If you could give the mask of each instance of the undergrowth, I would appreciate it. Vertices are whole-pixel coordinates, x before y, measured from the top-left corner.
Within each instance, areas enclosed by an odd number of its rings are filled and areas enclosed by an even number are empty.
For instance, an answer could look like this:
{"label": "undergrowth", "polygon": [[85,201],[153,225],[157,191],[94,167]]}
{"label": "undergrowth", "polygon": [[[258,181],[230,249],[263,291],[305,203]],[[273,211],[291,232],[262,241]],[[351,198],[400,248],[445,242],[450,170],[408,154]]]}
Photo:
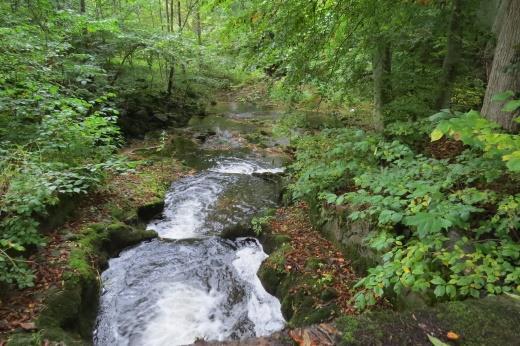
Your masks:
{"label": "undergrowth", "polygon": [[412,147],[396,139],[401,137],[399,125],[388,126],[386,136],[373,134],[350,128],[334,128],[293,138],[296,148],[297,158],[291,168],[295,182],[290,187],[293,198],[311,201],[320,200],[323,208],[333,205],[349,205],[347,218],[352,221],[365,220],[372,224],[372,232],[365,240],[381,257],[380,264],[368,270],[368,275],[357,283],[358,293],[355,298],[356,306],[361,309],[376,303],[377,299],[411,290],[438,300],[450,300],[520,291],[520,215],[519,167],[517,157],[520,152],[519,137],[500,132],[495,124],[483,119],[477,112],[457,113],[443,112],[416,126],[415,133],[408,131],[404,135],[417,136],[432,131],[431,140],[436,141],[445,135],[464,143],[462,152],[450,153],[446,159],[429,158],[419,147]]}

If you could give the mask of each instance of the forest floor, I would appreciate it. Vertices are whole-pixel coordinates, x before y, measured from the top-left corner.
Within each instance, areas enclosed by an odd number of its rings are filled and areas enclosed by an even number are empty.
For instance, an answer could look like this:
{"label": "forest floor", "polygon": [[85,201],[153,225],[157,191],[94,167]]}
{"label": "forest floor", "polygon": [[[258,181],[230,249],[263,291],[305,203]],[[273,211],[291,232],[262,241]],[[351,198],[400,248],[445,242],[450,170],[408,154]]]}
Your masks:
{"label": "forest floor", "polygon": [[65,222],[48,231],[46,245],[35,250],[28,260],[31,268],[35,273],[34,286],[23,290],[10,290],[0,302],[0,345],[4,345],[11,332],[33,331],[37,329],[36,318],[45,306],[46,291],[53,288],[62,289],[64,284],[63,274],[67,271],[74,270],[70,264],[70,254],[73,249],[81,245],[76,241],[88,226],[106,221],[112,218],[111,214],[116,210],[136,211],[138,207],[163,199],[166,190],[172,181],[191,173],[179,162],[172,158],[163,158],[151,160],[144,154],[158,145],[158,139],[132,140],[120,151],[120,156],[139,163],[133,172],[122,174],[110,174],[102,187],[83,197],[69,201],[73,206],[68,205],[63,207],[71,211]]}
{"label": "forest floor", "polygon": [[[338,305],[342,314],[355,314],[356,310],[353,305],[352,299],[354,291],[353,287],[357,278],[348,260],[333,244],[318,233],[309,220],[309,207],[302,202],[292,206],[278,209],[274,218],[270,223],[270,229],[273,234],[284,235],[289,237],[288,245],[290,250],[284,252],[283,269],[287,274],[293,273],[298,276],[306,276],[313,279],[290,289],[291,294],[301,290],[312,296],[317,287],[321,290],[329,290],[334,297],[332,301]],[[314,303],[316,307],[325,303],[317,297],[312,297],[316,299]]]}

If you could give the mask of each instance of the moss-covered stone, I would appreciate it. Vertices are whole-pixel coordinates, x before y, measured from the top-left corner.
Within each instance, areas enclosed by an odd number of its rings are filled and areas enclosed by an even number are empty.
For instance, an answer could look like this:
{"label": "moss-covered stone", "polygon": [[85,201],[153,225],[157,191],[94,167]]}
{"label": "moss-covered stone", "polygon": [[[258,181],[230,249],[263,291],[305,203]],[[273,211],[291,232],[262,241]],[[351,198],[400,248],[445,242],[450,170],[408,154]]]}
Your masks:
{"label": "moss-covered stone", "polygon": [[264,251],[268,254],[274,253],[277,249],[281,248],[285,244],[290,244],[290,237],[286,235],[280,234],[275,234],[267,232],[263,232],[260,238]]}
{"label": "moss-covered stone", "polygon": [[164,199],[160,198],[162,199],[158,199],[138,208],[137,213],[138,216],[141,221],[146,223],[150,221],[162,213],[163,210],[165,205]]}
{"label": "moss-covered stone", "polygon": [[342,345],[431,345],[427,335],[434,336],[450,345],[455,345],[446,338],[447,331],[453,331],[461,337],[457,345],[516,345],[520,339],[520,333],[515,326],[520,325],[520,301],[504,296],[499,297],[489,297],[482,299],[472,299],[460,302],[453,302],[443,303],[433,307],[422,307],[401,312],[387,310],[383,311],[366,313],[358,316],[349,316],[336,319],[336,325],[343,335]]}
{"label": "moss-covered stone", "polygon": [[77,273],[68,273],[65,277],[65,284],[63,290],[54,290],[48,293],[46,301],[46,306],[40,315],[37,321],[37,326],[44,338],[48,340],[63,342],[68,345],[86,345],[90,344],[92,330],[97,310],[97,301],[99,290],[99,286],[98,281],[90,276],[84,277]]}
{"label": "moss-covered stone", "polygon": [[7,346],[38,346],[42,345],[42,336],[41,332],[18,332],[11,335],[7,341]]}
{"label": "moss-covered stone", "polygon": [[44,338],[53,341],[65,342],[66,345],[82,345],[91,343],[93,326],[97,311],[99,291],[98,271],[106,266],[108,259],[116,255],[124,248],[137,244],[142,241],[154,238],[158,235],[154,231],[146,230],[143,225],[133,226],[117,221],[89,225],[76,239],[76,245],[70,253],[69,262],[70,271],[64,273],[64,287],[59,290],[55,289],[48,292],[44,309],[40,314],[36,324]]}
{"label": "moss-covered stone", "polygon": [[[288,237],[284,235],[279,235],[271,234],[264,238],[269,239],[274,249],[270,256],[262,265],[259,271],[258,275],[265,289],[271,294],[279,298],[281,302],[282,313],[288,322],[289,327],[300,327],[323,322],[331,319],[337,316],[339,312],[339,307],[332,301],[335,297],[334,291],[323,285],[319,279],[309,274],[309,272],[297,272],[287,271],[285,267],[285,257],[288,252],[292,251]],[[319,267],[321,262],[315,258],[310,258],[307,262],[306,266],[315,267]]]}

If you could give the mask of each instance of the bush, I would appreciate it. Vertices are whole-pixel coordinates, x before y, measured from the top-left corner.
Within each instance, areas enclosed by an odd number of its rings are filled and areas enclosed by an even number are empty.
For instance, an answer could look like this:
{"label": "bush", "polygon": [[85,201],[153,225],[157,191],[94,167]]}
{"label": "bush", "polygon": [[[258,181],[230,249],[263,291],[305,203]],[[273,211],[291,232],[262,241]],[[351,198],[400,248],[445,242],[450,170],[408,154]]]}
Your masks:
{"label": "bush", "polygon": [[519,180],[514,159],[520,146],[516,136],[499,133],[495,126],[474,112],[448,118],[433,117],[438,126],[432,134],[434,140],[446,132],[468,145],[461,154],[441,160],[424,156],[397,140],[389,141],[377,136],[350,129],[327,130],[315,136],[306,136],[297,141],[297,159],[292,168],[295,182],[291,187],[293,197],[311,200],[320,199],[329,204],[356,206],[348,216],[350,220],[370,219],[377,225],[367,243],[382,255],[382,261],[356,284],[360,290],[355,299],[359,309],[375,303],[377,298],[410,290],[441,299],[458,299],[470,296],[476,297],[520,290],[520,249],[518,229],[520,224],[520,195],[517,188]]}

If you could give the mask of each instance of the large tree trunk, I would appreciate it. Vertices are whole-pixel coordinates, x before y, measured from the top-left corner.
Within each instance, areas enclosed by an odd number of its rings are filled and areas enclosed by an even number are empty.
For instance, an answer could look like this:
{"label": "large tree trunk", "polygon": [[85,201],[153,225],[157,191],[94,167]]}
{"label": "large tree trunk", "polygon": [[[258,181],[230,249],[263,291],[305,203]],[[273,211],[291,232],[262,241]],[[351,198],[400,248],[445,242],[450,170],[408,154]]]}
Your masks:
{"label": "large tree trunk", "polygon": [[520,62],[520,26],[519,22],[520,16],[520,0],[508,0],[508,2],[502,26],[499,35],[492,67],[487,87],[482,110],[482,114],[488,119],[497,122],[505,129],[511,131],[518,131],[519,125],[513,120],[518,114],[502,111],[505,102],[496,102],[491,99],[497,94],[506,91],[512,91],[518,94],[520,91],[520,69],[517,67]]}
{"label": "large tree trunk", "polygon": [[501,30],[505,18],[506,12],[511,0],[496,0],[492,1],[492,4],[487,3],[490,0],[485,0],[487,4],[484,6],[495,6],[495,12],[493,23],[491,27],[491,31],[494,37],[488,41],[484,53],[484,60],[486,72],[486,79],[489,80],[490,75],[492,67],[494,52],[496,46],[496,42]]}
{"label": "large tree trunk", "polygon": [[383,131],[384,127],[383,110],[384,106],[391,100],[391,86],[390,82],[391,64],[391,52],[389,44],[380,39],[374,50],[373,57],[373,72],[374,94],[374,101],[373,124],[374,129],[379,132]]}
{"label": "large tree trunk", "polygon": [[462,9],[464,0],[453,0],[452,7],[449,30],[447,40],[447,52],[443,64],[443,68],[439,86],[439,91],[436,102],[436,109],[449,108],[453,86],[456,76],[456,66],[460,57],[460,52],[462,49],[462,23],[463,9]]}

